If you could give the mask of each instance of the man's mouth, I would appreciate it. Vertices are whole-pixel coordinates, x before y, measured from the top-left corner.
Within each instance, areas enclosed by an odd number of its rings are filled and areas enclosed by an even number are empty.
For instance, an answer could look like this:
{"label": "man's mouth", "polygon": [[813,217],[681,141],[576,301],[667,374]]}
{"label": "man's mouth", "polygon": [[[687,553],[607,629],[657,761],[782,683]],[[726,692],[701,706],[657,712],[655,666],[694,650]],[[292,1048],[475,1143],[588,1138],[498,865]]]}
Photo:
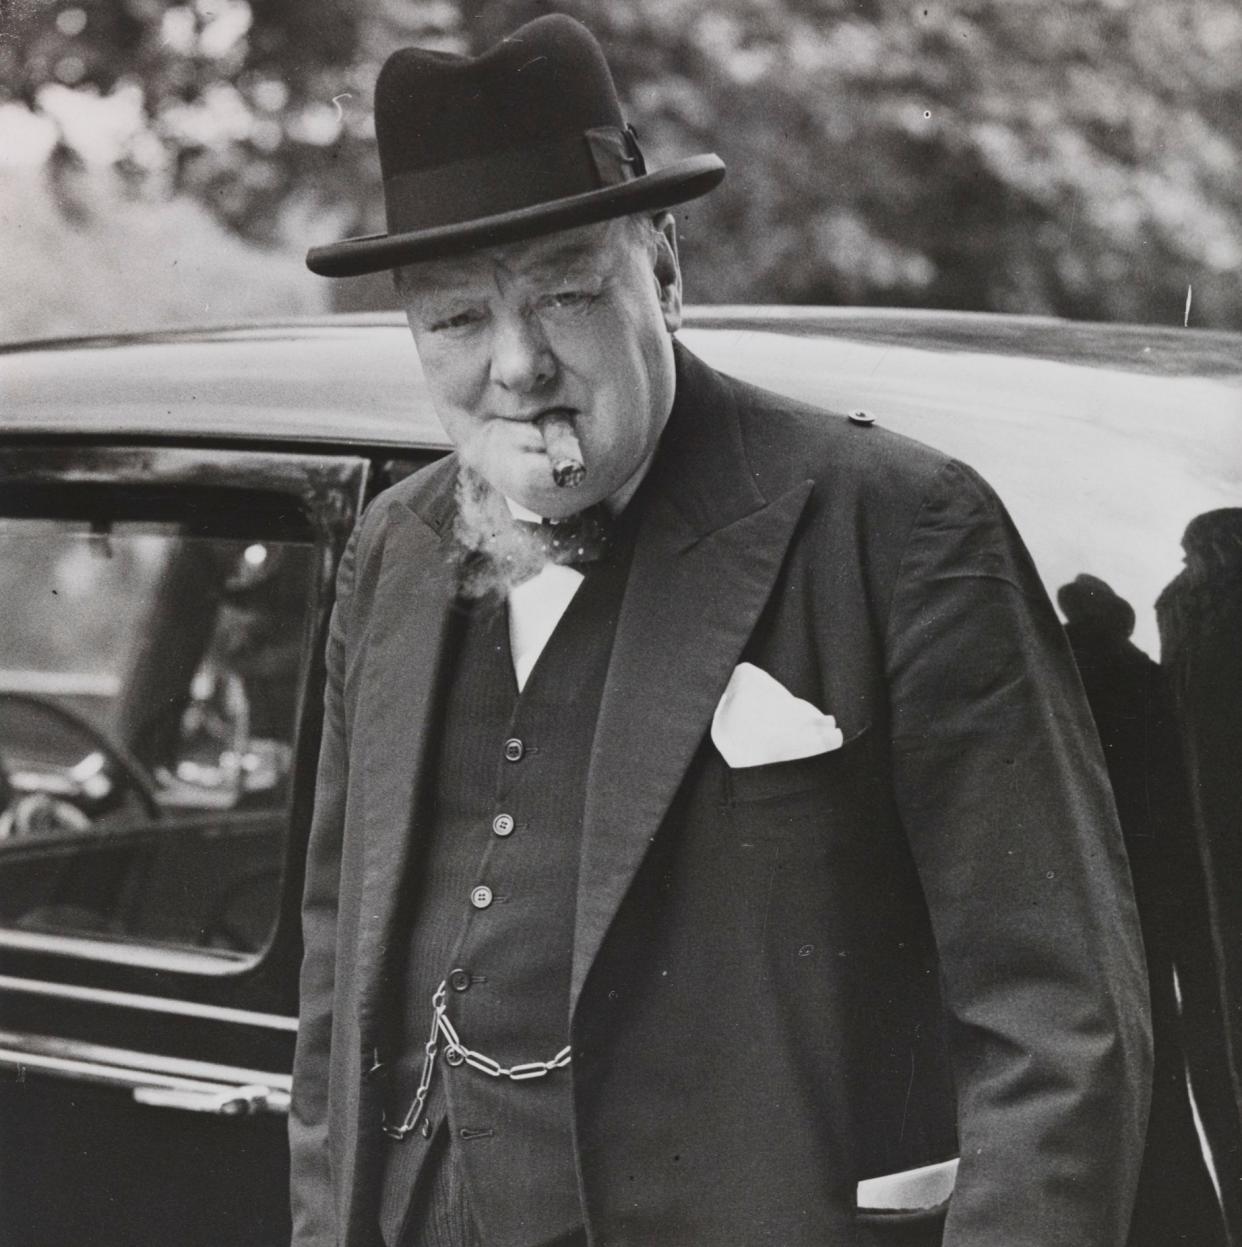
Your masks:
{"label": "man's mouth", "polygon": [[576,408],[565,405],[555,405],[523,411],[519,411],[509,415],[501,413],[496,413],[500,418],[508,422],[526,424],[534,424],[550,416],[559,414],[572,419],[579,414]]}

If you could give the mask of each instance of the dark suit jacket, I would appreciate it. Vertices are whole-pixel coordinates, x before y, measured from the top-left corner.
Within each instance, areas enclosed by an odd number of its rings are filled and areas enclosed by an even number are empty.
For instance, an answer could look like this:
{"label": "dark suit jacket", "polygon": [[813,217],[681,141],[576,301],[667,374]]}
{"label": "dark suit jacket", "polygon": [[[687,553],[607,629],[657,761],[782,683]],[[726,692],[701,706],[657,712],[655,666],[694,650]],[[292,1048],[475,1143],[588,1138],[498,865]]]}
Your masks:
{"label": "dark suit jacket", "polygon": [[[994,495],[973,471],[907,439],[800,407],[717,374],[679,348],[676,404],[653,468],[594,743],[584,821],[571,1000],[572,1075],[584,1216],[596,1245],[880,1244],[913,1241],[919,1217],[860,1214],[853,1201],[857,1181],[962,1154],[944,1240],[953,1247],[1085,1247],[1123,1242],[1143,1134],[1150,1062],[1145,976],[1127,869],[1099,748],[1063,636],[1023,546]],[[305,894],[305,961],[291,1128],[295,1241],[308,1247],[368,1242],[380,1131],[380,1087],[366,1073],[387,1038],[399,958],[393,923],[418,826],[412,821],[453,577],[447,562],[455,465],[451,457],[381,495],[362,521],[342,564],[329,648],[324,740]],[[708,738],[713,711],[738,662],[749,660],[838,720],[845,745],[816,758],[731,771]]]}

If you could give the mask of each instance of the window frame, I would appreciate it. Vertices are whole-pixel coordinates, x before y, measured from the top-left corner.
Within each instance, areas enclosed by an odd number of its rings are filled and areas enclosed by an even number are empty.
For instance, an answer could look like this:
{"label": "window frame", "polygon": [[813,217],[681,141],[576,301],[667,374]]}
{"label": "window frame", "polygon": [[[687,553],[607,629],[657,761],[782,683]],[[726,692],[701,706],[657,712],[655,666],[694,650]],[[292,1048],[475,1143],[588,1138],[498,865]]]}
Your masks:
{"label": "window frame", "polygon": [[304,450],[221,449],[205,446],[86,445],[56,440],[43,444],[0,447],[1,514],[29,514],[24,503],[14,508],[11,497],[56,499],[40,512],[51,517],[72,516],[82,497],[115,494],[131,505],[159,498],[161,510],[168,511],[179,490],[227,501],[243,496],[297,509],[300,528],[310,534],[316,563],[299,669],[290,780],[278,894],[266,941],[253,953],[172,947],[111,935],[104,937],[0,929],[0,971],[6,976],[150,991],[155,983],[160,995],[214,995],[224,980],[267,981],[266,998],[290,980],[288,968],[300,951],[299,913],[302,870],[313,795],[322,712],[322,654],[339,558],[362,504],[371,467],[368,458]]}

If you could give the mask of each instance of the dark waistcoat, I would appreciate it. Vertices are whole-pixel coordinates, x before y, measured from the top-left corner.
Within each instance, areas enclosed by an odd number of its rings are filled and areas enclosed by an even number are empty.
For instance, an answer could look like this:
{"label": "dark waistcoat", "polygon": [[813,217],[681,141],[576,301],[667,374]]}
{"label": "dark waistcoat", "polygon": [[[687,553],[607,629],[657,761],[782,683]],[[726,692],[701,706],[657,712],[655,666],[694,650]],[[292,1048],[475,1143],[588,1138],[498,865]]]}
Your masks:
{"label": "dark waistcoat", "polygon": [[[464,1045],[506,1066],[549,1060],[569,1043],[568,1007],[583,799],[595,725],[628,563],[620,552],[607,562],[593,566],[556,628],[519,696],[514,679],[505,610],[484,601],[460,618],[442,698],[438,756],[417,814],[424,849],[408,886],[412,915],[401,1006],[399,1053],[388,1091],[388,1118],[401,1119],[417,1088],[436,987],[447,978],[447,1014]],[[379,1207],[385,1242],[429,1241],[470,1243],[469,1214],[488,1247],[532,1247],[582,1225],[572,1135],[571,1066],[519,1083],[447,1061],[442,1039],[421,1130],[389,1145]]]}

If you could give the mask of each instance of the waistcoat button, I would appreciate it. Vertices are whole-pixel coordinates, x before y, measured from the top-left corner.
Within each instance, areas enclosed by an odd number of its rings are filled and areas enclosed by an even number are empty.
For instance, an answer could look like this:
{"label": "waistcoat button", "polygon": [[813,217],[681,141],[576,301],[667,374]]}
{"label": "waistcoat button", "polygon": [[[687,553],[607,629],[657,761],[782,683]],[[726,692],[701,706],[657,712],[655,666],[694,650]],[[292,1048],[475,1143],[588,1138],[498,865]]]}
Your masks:
{"label": "waistcoat button", "polygon": [[509,738],[504,745],[504,756],[507,761],[515,763],[521,760],[525,751],[523,743],[519,738]]}
{"label": "waistcoat button", "polygon": [[515,827],[515,819],[509,814],[503,813],[495,816],[492,822],[492,829],[495,834],[502,837],[510,835],[513,831]]}
{"label": "waistcoat button", "polygon": [[469,989],[470,983],[470,976],[466,971],[460,968],[455,968],[449,973],[448,980],[450,985],[456,992],[463,992]]}
{"label": "waistcoat button", "polygon": [[472,904],[479,909],[485,909],[492,903],[493,897],[493,891],[486,885],[479,885],[472,890],[470,899]]}

